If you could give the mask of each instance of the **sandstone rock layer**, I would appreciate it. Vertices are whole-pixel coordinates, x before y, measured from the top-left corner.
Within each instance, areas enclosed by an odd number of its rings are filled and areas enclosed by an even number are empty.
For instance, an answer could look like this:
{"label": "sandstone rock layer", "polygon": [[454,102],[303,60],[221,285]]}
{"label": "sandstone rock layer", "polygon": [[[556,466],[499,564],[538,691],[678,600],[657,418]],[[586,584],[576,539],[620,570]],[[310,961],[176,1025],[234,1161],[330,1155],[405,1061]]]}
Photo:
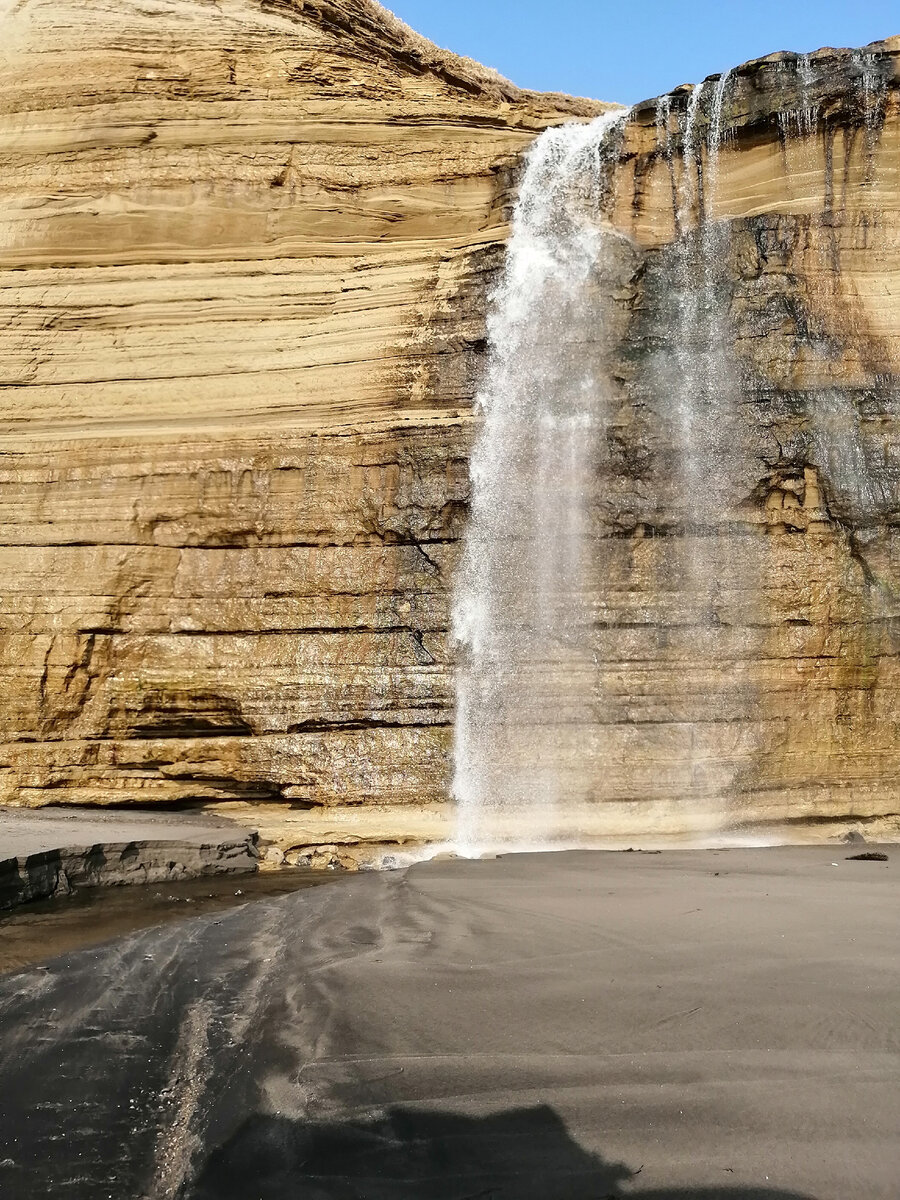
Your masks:
{"label": "sandstone rock layer", "polygon": [[230,823],[192,815],[153,814],[153,819],[141,814],[67,808],[24,811],[20,808],[0,809],[0,912],[31,901],[67,895],[82,887],[114,887],[133,884],[174,882],[193,878],[256,872],[259,858],[256,832],[236,828]]}
{"label": "sandstone rock layer", "polygon": [[[599,590],[609,679],[622,737],[618,790],[724,802],[728,820],[805,822],[847,817],[897,820],[900,759],[898,627],[900,591],[900,38],[858,51],[824,50],[806,57],[777,54],[635,110],[625,129],[609,217],[632,246],[620,298],[630,315],[615,367],[619,401],[606,464],[604,529],[616,539],[614,581]],[[683,371],[696,387],[686,431],[672,395],[684,398]]]}
{"label": "sandstone rock layer", "polygon": [[447,587],[465,512],[472,395],[484,344],[485,288],[502,254],[514,164],[539,129],[604,106],[527,93],[418,39],[369,0],[338,3],[33,1],[4,10],[0,73],[0,308],[0,532],[3,688],[0,794],[6,802],[29,805],[282,800],[294,805],[445,800],[452,689],[446,634]]}
{"label": "sandstone rock layer", "polygon": [[[15,804],[261,803],[327,812],[308,840],[328,840],[327,813],[348,806],[438,806],[447,803],[453,696],[447,601],[467,509],[473,399],[484,358],[487,297],[501,261],[520,154],[544,126],[601,112],[603,105],[524,93],[473,64],[431,48],[367,0],[26,2],[0,9],[0,579],[0,801]],[[718,115],[708,86],[694,112],[699,151],[686,159],[680,141],[691,91],[636,108],[625,126],[608,221],[625,237],[613,293],[623,331],[612,367],[618,398],[596,500],[604,551],[594,591],[596,651],[603,703],[587,736],[604,769],[586,784],[577,766],[587,735],[576,725],[559,743],[574,801],[625,830],[728,799],[727,822],[881,819],[897,813],[900,466],[900,114],[896,42],[855,53],[826,50],[806,61],[782,54],[737,70]],[[714,291],[727,316],[736,400],[717,432],[696,447],[711,505],[704,521],[688,521],[678,499],[684,454],[662,384],[679,360],[671,295],[699,213],[728,224]],[[684,587],[687,560],[703,563],[706,591]],[[713,127],[725,132],[712,175],[708,151]]]}

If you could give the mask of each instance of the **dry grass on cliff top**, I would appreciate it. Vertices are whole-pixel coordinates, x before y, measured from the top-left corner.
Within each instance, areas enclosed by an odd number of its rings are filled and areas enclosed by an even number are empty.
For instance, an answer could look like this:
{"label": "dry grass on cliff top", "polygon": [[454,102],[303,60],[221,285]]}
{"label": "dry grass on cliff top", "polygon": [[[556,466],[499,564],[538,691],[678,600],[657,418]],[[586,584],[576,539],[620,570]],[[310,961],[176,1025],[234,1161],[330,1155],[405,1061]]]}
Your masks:
{"label": "dry grass on cliff top", "polygon": [[467,56],[458,55],[448,49],[438,46],[416,31],[377,0],[371,0],[370,7],[378,13],[390,30],[423,57],[439,55],[445,62],[451,63],[486,90],[497,90],[511,94],[521,94],[521,89],[497,70]]}
{"label": "dry grass on cliff top", "polygon": [[374,25],[379,26],[402,55],[441,75],[451,76],[460,82],[499,99],[520,103],[539,98],[542,107],[552,106],[576,116],[590,116],[599,114],[618,105],[586,98],[572,97],[562,93],[542,93],[520,88],[493,68],[487,67],[475,60],[440,47],[413,29],[377,0],[343,0],[343,7],[355,16],[366,16]]}

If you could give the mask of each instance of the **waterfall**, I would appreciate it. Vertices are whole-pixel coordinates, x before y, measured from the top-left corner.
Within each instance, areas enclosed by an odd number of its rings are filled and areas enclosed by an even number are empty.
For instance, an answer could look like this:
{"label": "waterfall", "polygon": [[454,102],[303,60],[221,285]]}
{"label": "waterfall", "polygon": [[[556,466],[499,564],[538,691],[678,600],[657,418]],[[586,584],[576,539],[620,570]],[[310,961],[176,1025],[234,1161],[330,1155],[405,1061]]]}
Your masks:
{"label": "waterfall", "polygon": [[[843,518],[862,528],[872,523],[883,507],[886,498],[875,482],[878,475],[869,459],[859,403],[845,388],[829,386],[827,373],[807,392],[808,425],[807,455],[821,471],[829,500]],[[887,99],[887,79],[878,57],[864,49],[851,52],[850,80],[864,135],[866,185],[874,185],[876,160]],[[819,220],[818,275],[830,279],[835,261],[840,252],[836,231],[843,225],[844,215],[839,206],[835,208],[836,195],[832,149],[830,165],[826,159],[826,206]],[[807,56],[797,61],[805,102],[811,115],[802,132],[811,144],[808,154],[815,163],[816,148],[812,140],[821,113],[809,100],[817,81],[816,69]],[[860,336],[851,308],[846,312],[847,331],[853,340]],[[819,352],[826,361],[831,349],[825,343]],[[831,303],[840,303],[838,296],[831,296]]]}
{"label": "waterfall", "polygon": [[691,632],[692,653],[702,685],[685,697],[683,766],[690,795],[726,822],[731,806],[732,772],[710,752],[709,724],[744,701],[739,683],[716,672],[724,646],[719,614],[720,590],[725,584],[719,527],[727,508],[734,456],[741,454],[740,401],[742,383],[731,326],[728,270],[730,230],[727,221],[717,219],[720,153],[726,137],[725,107],[734,75],[729,72],[695,86],[676,120],[657,121],[657,134],[673,180],[676,239],[668,253],[668,275],[672,285],[666,323],[668,350],[655,371],[651,387],[655,405],[670,430],[670,519],[679,530],[678,620]]}
{"label": "waterfall", "polygon": [[795,63],[787,60],[787,68],[794,74],[797,90],[797,104],[778,111],[778,119],[783,138],[786,140],[791,137],[804,138],[810,137],[816,132],[820,117],[820,108],[815,97],[816,70],[809,53],[797,56]]}
{"label": "waterfall", "polygon": [[727,135],[724,119],[725,102],[733,77],[733,70],[729,69],[720,76],[714,92],[711,114],[708,162],[708,176],[710,184],[711,199],[715,200],[715,188],[718,180],[719,164],[719,155]]}
{"label": "waterfall", "polygon": [[[722,271],[728,255],[728,223],[715,220],[720,152],[725,137],[724,105],[732,75],[728,71],[717,80],[710,96],[710,81],[695,86],[680,121],[681,157],[675,171],[672,131],[668,121],[662,124],[663,146],[678,184],[675,189],[675,221],[677,237],[673,250],[674,309],[671,320],[672,362],[656,386],[659,396],[669,396],[674,429],[672,443],[679,460],[672,479],[680,493],[675,499],[685,537],[684,584],[688,608],[702,611],[706,608],[705,596],[712,574],[705,550],[704,533],[715,523],[724,490],[715,484],[729,449],[726,429],[735,412],[740,380],[733,354],[727,309],[723,305]],[[704,156],[701,134],[704,100],[709,99]]]}
{"label": "waterfall", "polygon": [[[729,72],[636,109],[620,163],[627,113],[551,130],[538,139],[527,156],[502,281],[490,300],[488,372],[477,402],[482,419],[471,463],[471,518],[456,579],[451,628],[459,649],[453,790],[457,805],[456,846],[463,852],[571,844],[609,836],[613,812],[622,829],[664,824],[719,833],[742,818],[739,804],[767,774],[762,752],[774,736],[766,724],[765,655],[779,652],[784,598],[773,593],[771,562],[782,564],[787,547],[759,531],[774,528],[771,481],[808,484],[810,514],[823,498],[862,528],[886,503],[869,460],[879,442],[860,422],[860,396],[831,379],[837,342],[820,315],[839,311],[835,263],[843,214],[835,205],[834,142],[840,123],[827,124],[818,59],[798,56],[766,67],[782,101],[778,109],[786,196],[824,190],[823,214],[751,212],[742,173],[719,171],[733,128],[742,128],[757,85],[743,71]],[[871,186],[888,95],[888,65],[876,54],[861,51],[849,60],[858,154],[867,156],[861,187]],[[634,179],[630,210],[613,193],[615,178]],[[845,143],[845,189],[855,165]],[[612,214],[636,241],[611,227]]]}
{"label": "waterfall", "polygon": [[[602,277],[622,236],[603,225],[602,215],[627,113],[545,132],[527,156],[502,282],[491,300],[489,371],[477,403],[484,418],[471,461],[472,509],[454,600],[452,630],[462,655],[458,674],[453,789],[457,805],[456,847],[468,854],[499,845],[544,846],[561,837],[561,800],[569,807],[602,791],[602,761],[592,752],[590,728],[608,719],[592,645],[591,584],[602,569],[591,530],[603,437],[609,418],[611,385],[604,355],[615,341],[604,325]],[[735,388],[740,386],[732,362],[723,356],[727,317],[719,308],[720,257],[727,248],[727,231],[708,214],[717,197],[718,153],[725,137],[724,106],[731,77],[728,73],[712,84],[696,87],[681,118],[681,164],[672,181],[678,238],[674,253],[673,360],[656,386],[657,396],[666,397],[681,469],[673,472],[684,531],[684,600],[699,628],[708,625],[715,574],[707,560],[704,532],[715,517],[709,506]],[[657,109],[657,136],[671,159],[672,99],[664,96]],[[690,781],[721,797],[721,780],[705,783],[691,758]]]}
{"label": "waterfall", "polygon": [[452,626],[462,659],[458,677],[454,785],[458,816],[457,844],[464,853],[509,842],[543,845],[555,837],[560,728],[589,722],[596,684],[585,599],[588,556],[589,496],[596,477],[595,449],[604,425],[608,384],[603,368],[603,288],[597,286],[607,245],[619,236],[604,230],[600,219],[626,113],[614,112],[586,125],[570,125],[545,131],[528,154],[513,222],[504,275],[491,303],[489,372],[477,400],[482,422],[471,463],[472,497],[470,522],[454,599]]}

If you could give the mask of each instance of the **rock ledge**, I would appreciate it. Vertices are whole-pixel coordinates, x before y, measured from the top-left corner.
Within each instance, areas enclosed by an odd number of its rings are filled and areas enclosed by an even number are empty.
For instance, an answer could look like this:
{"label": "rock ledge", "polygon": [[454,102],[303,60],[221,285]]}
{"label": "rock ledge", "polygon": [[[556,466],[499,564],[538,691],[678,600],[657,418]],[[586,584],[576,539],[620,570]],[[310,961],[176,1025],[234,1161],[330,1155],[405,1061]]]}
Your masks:
{"label": "rock ledge", "polygon": [[255,872],[258,865],[257,836],[255,830],[235,828],[231,823],[181,814],[100,814],[70,810],[35,813],[0,808],[0,912],[26,902],[60,896],[84,886],[116,886],[181,880],[207,875]]}

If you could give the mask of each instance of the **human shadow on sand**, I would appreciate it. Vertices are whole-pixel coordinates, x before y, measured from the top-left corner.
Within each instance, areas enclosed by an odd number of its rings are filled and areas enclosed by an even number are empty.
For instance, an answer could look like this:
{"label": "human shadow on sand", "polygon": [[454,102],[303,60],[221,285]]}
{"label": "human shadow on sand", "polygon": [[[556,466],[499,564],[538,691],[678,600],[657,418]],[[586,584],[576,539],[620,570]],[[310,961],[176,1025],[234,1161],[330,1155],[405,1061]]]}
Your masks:
{"label": "human shadow on sand", "polygon": [[571,1138],[562,1119],[547,1105],[473,1118],[443,1112],[394,1108],[378,1119],[329,1123],[304,1123],[279,1117],[255,1115],[209,1157],[193,1185],[184,1194],[192,1200],[519,1200],[730,1200],[808,1200],[812,1198],[762,1187],[728,1186],[699,1189],[669,1188],[640,1189],[639,1172],[585,1151]]}

